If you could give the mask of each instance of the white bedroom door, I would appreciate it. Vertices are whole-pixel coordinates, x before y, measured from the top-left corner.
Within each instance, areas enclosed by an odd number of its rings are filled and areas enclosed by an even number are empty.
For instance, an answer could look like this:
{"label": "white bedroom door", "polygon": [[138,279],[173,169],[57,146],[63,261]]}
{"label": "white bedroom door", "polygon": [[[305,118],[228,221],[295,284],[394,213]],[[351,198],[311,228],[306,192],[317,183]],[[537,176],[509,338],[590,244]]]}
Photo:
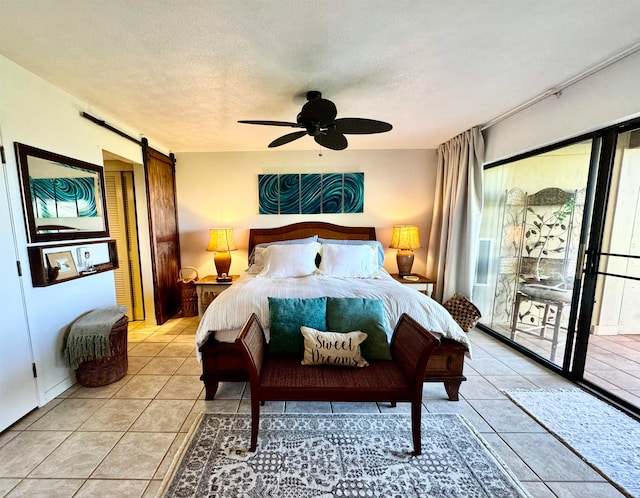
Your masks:
{"label": "white bedroom door", "polygon": [[36,380],[33,374],[33,358],[22,295],[22,291],[17,262],[14,232],[11,219],[6,177],[6,163],[2,160],[2,170],[0,176],[0,234],[0,262],[0,282],[2,282],[2,291],[0,301],[0,314],[2,318],[0,328],[0,363],[2,370],[0,377],[0,432],[38,406],[38,394]]}

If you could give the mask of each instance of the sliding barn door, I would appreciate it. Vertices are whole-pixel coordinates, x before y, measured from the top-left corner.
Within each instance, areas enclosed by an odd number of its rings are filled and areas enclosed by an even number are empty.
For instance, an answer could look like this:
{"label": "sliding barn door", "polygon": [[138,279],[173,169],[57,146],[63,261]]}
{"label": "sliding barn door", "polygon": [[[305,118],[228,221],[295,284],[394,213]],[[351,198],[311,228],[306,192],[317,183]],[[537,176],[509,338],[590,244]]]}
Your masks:
{"label": "sliding barn door", "polygon": [[179,243],[179,237],[175,188],[175,159],[173,155],[167,156],[149,147],[147,141],[143,139],[143,154],[146,177],[152,260],[155,310],[157,323],[161,324],[176,314],[181,308],[180,291],[178,281],[180,264]]}

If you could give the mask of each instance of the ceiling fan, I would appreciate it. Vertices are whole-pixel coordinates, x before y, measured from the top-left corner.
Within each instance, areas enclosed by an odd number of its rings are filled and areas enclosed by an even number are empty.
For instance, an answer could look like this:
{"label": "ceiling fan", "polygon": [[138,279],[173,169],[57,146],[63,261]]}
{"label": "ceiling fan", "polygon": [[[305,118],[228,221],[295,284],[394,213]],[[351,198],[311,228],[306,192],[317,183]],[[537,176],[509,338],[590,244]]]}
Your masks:
{"label": "ceiling fan", "polygon": [[309,91],[306,96],[307,101],[298,114],[296,122],[252,120],[240,120],[239,123],[289,127],[296,128],[304,128],[304,131],[298,131],[281,136],[270,143],[268,147],[272,148],[286,144],[307,135],[313,136],[315,141],[321,146],[335,150],[344,150],[349,144],[344,134],[370,134],[386,132],[392,130],[392,125],[388,123],[371,119],[357,118],[340,118],[336,119],[337,109],[334,103],[322,97],[321,91]]}

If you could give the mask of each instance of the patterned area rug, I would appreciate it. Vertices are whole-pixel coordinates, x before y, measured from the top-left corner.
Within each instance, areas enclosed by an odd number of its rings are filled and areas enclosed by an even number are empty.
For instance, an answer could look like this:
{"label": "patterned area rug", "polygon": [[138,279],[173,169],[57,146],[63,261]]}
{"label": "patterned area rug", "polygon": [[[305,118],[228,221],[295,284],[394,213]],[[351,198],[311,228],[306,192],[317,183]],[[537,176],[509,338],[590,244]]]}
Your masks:
{"label": "patterned area rug", "polygon": [[568,445],[586,461],[598,469],[632,496],[640,498],[640,422],[582,390],[510,390],[505,393],[547,429]]}
{"label": "patterned area rug", "polygon": [[422,420],[422,456],[411,457],[412,443],[409,414],[261,414],[257,452],[249,453],[250,415],[204,414],[170,472],[160,493],[168,497],[276,497],[280,498],[323,497],[439,497],[450,496],[506,498],[531,497],[489,446],[464,418],[455,414],[424,414]]}

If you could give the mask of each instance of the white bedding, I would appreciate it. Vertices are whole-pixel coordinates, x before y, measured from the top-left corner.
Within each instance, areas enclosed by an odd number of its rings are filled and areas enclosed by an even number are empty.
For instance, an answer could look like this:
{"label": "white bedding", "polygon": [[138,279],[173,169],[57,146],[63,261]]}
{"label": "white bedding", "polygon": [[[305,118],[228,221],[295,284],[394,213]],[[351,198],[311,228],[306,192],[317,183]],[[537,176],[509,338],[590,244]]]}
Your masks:
{"label": "white bedding", "polygon": [[389,339],[401,314],[406,312],[428,330],[439,333],[446,338],[452,339],[465,345],[470,357],[471,345],[467,336],[452,318],[445,308],[427,296],[396,281],[385,270],[379,270],[374,278],[338,278],[329,276],[315,275],[305,277],[276,279],[262,278],[246,273],[212,302],[201,319],[196,336],[197,346],[202,345],[215,330],[216,339],[227,343],[237,334],[227,332],[239,330],[251,313],[256,313],[265,330],[268,341],[269,316],[268,297],[289,297],[310,298],[327,296],[332,297],[359,297],[371,299],[379,299],[383,301],[387,320],[387,332]]}

